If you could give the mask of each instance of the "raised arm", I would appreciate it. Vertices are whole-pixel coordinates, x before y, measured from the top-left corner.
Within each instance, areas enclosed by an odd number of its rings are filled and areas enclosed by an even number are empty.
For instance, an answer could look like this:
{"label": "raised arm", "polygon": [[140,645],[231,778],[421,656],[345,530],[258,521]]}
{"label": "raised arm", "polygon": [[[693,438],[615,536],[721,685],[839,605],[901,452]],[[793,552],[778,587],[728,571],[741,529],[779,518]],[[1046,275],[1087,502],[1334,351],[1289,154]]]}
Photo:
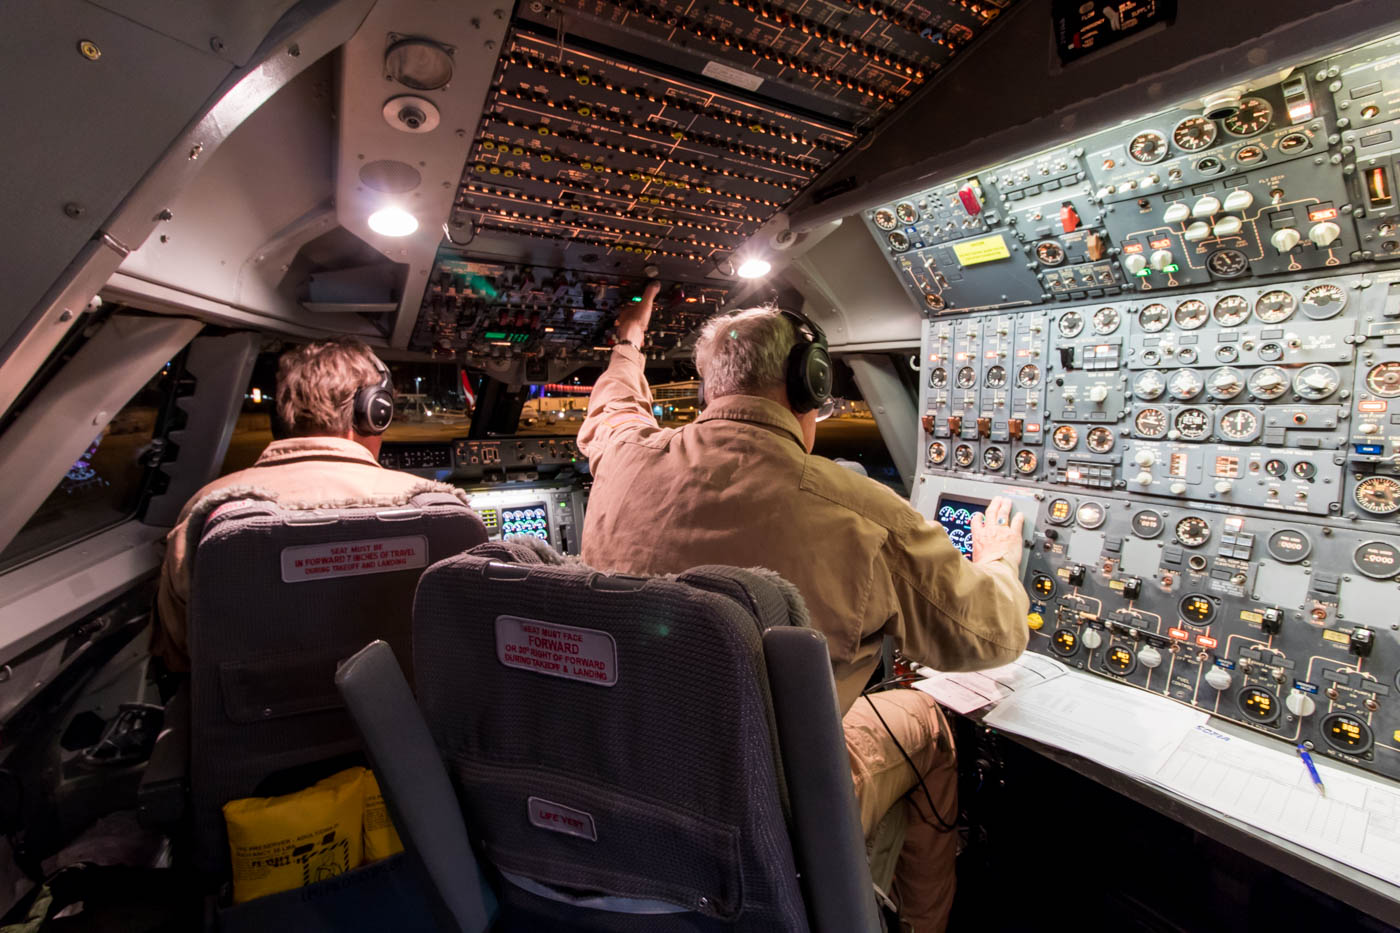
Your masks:
{"label": "raised arm", "polygon": [[652,281],[647,284],[640,302],[631,304],[619,312],[616,324],[618,345],[614,347],[608,367],[596,383],[591,394],[588,412],[577,439],[580,452],[588,459],[595,474],[612,446],[623,441],[661,430],[653,414],[651,392],[644,375],[644,358],[641,352],[655,299],[660,290],[660,282]]}

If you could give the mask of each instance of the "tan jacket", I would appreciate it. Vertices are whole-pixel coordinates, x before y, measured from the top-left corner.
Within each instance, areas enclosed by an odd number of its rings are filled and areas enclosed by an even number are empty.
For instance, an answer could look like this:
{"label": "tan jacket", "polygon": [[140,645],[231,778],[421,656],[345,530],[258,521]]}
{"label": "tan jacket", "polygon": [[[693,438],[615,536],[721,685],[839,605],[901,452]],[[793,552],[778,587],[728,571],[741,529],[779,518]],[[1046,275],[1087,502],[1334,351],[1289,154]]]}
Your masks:
{"label": "tan jacket", "polygon": [[1026,649],[1028,600],[1015,567],[1004,561],[973,565],[956,550],[941,527],[931,524],[889,488],[805,451],[798,422],[787,408],[766,398],[729,396],[711,403],[694,424],[677,429],[660,429],[652,414],[652,398],[636,348],[615,347],[608,369],[596,384],[578,440],[595,478],[586,515],[582,559],[599,569],[640,574],[676,573],[700,564],[767,567],[794,583],[804,596],[814,626],[827,636],[843,714],[854,702],[876,666],[883,636],[891,635],[906,656],[943,670],[981,669],[1008,662]]}
{"label": "tan jacket", "polygon": [[275,441],[268,445],[252,467],[223,476],[202,488],[184,506],[174,528],[169,532],[157,599],[157,620],[152,642],[152,653],[163,658],[171,669],[183,671],[189,668],[186,639],[190,573],[187,549],[188,525],[194,506],[211,493],[237,488],[255,489],[274,494],[284,504],[344,504],[402,496],[425,482],[412,475],[382,468],[366,448],[351,440],[334,437],[302,437]]}

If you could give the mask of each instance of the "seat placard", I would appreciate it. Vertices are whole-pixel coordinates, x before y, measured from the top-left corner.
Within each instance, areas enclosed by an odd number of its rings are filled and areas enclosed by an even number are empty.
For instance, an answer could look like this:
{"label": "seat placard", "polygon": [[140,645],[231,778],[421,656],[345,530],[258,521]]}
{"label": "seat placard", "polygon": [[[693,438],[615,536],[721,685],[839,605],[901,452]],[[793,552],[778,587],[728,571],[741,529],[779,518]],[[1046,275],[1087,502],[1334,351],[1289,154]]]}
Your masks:
{"label": "seat placard", "polygon": [[534,826],[551,831],[563,833],[596,842],[597,836],[594,821],[590,814],[542,798],[531,796],[527,801],[529,820]]}
{"label": "seat placard", "polygon": [[607,632],[503,615],[496,618],[496,644],[498,658],[505,666],[612,687],[617,681],[617,649],[613,637]]}
{"label": "seat placard", "polygon": [[416,535],[390,538],[342,541],[284,548],[281,553],[282,582],[295,583],[341,577],[392,572],[427,567],[429,550],[426,536]]}

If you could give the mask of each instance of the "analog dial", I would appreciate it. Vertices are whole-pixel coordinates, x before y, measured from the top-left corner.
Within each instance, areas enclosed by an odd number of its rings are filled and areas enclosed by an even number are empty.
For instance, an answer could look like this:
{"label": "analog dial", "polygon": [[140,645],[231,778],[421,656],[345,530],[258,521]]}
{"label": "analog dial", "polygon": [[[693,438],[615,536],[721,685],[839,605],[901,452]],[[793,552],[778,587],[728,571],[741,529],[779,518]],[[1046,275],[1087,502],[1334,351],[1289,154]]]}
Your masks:
{"label": "analog dial", "polygon": [[1297,395],[1308,400],[1322,400],[1333,394],[1340,386],[1340,376],[1332,366],[1324,364],[1311,364],[1300,369],[1296,374],[1293,381],[1294,390]]}
{"label": "analog dial", "polygon": [[897,225],[897,219],[894,213],[888,208],[882,208],[874,213],[872,220],[878,228],[885,231],[893,230]]}
{"label": "analog dial", "polygon": [[1093,329],[1097,334],[1104,335],[1112,334],[1118,327],[1121,319],[1118,311],[1112,307],[1103,307],[1096,311],[1092,317]]}
{"label": "analog dial", "polygon": [[1217,301],[1213,310],[1213,315],[1218,324],[1224,327],[1234,327],[1242,323],[1248,318],[1250,311],[1250,305],[1247,299],[1239,295],[1228,295]]}
{"label": "analog dial", "polygon": [[897,252],[902,252],[909,248],[910,243],[906,235],[898,231],[895,231],[888,234],[888,241],[892,249]]}
{"label": "analog dial", "polygon": [[974,386],[976,382],[976,372],[972,367],[964,366],[959,369],[956,376],[956,383],[957,387],[966,389]]}
{"label": "analog dial", "polygon": [[998,471],[1005,465],[1005,455],[1003,450],[999,447],[992,446],[987,448],[983,452],[982,457],[983,465],[987,470]]}
{"label": "analog dial", "polygon": [[1157,332],[1163,330],[1170,323],[1171,315],[1166,306],[1158,303],[1154,303],[1146,306],[1140,310],[1138,317],[1140,327],[1147,332]]}
{"label": "analog dial", "polygon": [[1283,478],[1287,472],[1287,466],[1284,461],[1277,459],[1270,459],[1265,463],[1264,468],[1267,473],[1276,478]]}
{"label": "analog dial", "polygon": [[1337,315],[1345,308],[1347,301],[1347,293],[1345,289],[1335,284],[1327,283],[1313,286],[1304,293],[1302,299],[1302,308],[1305,315],[1312,319],[1325,319]]}
{"label": "analog dial", "polygon": [[1199,440],[1209,436],[1211,424],[1210,416],[1201,408],[1186,408],[1178,411],[1174,420],[1175,428],[1183,439],[1192,440]]}
{"label": "analog dial", "polygon": [[1209,310],[1203,301],[1191,299],[1181,303],[1176,309],[1174,317],[1177,325],[1186,330],[1194,330],[1205,324],[1209,318]]}
{"label": "analog dial", "polygon": [[1136,162],[1140,164],[1152,164],[1160,161],[1166,157],[1168,149],[1166,137],[1161,132],[1154,130],[1147,130],[1136,135],[1129,143],[1128,148],[1129,156]]}
{"label": "analog dial", "polygon": [[1218,133],[1214,121],[1201,116],[1193,116],[1182,120],[1173,131],[1172,138],[1177,147],[1184,151],[1193,152],[1208,148],[1215,140]]}
{"label": "analog dial", "polygon": [[1086,446],[1092,451],[1098,453],[1106,453],[1112,450],[1114,443],[1114,434],[1108,427],[1096,426],[1087,433],[1085,440]]}
{"label": "analog dial", "polygon": [[969,445],[961,444],[956,447],[954,451],[954,460],[955,464],[961,467],[965,467],[971,465],[974,459],[974,453],[972,449]]}
{"label": "analog dial", "polygon": [[1392,361],[1378,364],[1369,371],[1366,376],[1366,387],[1375,395],[1388,398],[1400,396],[1400,362]]}
{"label": "analog dial", "polygon": [[1371,514],[1380,515],[1390,515],[1400,510],[1400,481],[1386,476],[1371,476],[1359,482],[1354,491],[1354,499],[1360,507]]}
{"label": "analog dial", "polygon": [[1031,388],[1038,384],[1040,377],[1040,369],[1034,364],[1025,364],[1018,370],[1017,377],[1017,385],[1023,388]]}
{"label": "analog dial", "polygon": [[928,459],[935,464],[942,464],[947,459],[947,449],[945,444],[939,441],[935,441],[929,444],[928,453]]}
{"label": "analog dial", "polygon": [[1190,547],[1198,547],[1206,543],[1210,536],[1210,525],[1203,519],[1196,516],[1189,516],[1182,519],[1177,523],[1175,531],[1177,539],[1184,545]]}
{"label": "analog dial", "polygon": [[1211,398],[1221,401],[1226,401],[1234,398],[1242,392],[1245,386],[1245,376],[1238,370],[1232,367],[1220,367],[1210,373],[1206,381],[1206,389]]}
{"label": "analog dial", "polygon": [[1257,398],[1268,400],[1276,399],[1285,393],[1289,386],[1289,379],[1287,374],[1280,368],[1273,366],[1265,366],[1254,371],[1249,377],[1247,383],[1250,394]]}
{"label": "analog dial", "polygon": [[1035,249],[1037,257],[1042,264],[1049,266],[1057,266],[1063,263],[1065,259],[1064,249],[1056,241],[1045,241],[1038,244]]}
{"label": "analog dial", "polygon": [[1168,391],[1173,398],[1184,401],[1196,397],[1201,391],[1203,387],[1203,382],[1201,378],[1194,370],[1182,369],[1173,373],[1168,381]]}
{"label": "analog dial", "polygon": [[1296,309],[1296,301],[1291,293],[1281,290],[1274,290],[1261,295],[1256,302],[1255,309],[1256,318],[1264,323],[1279,323],[1290,317]]}
{"label": "analog dial", "polygon": [[1159,373],[1153,370],[1145,370],[1137,376],[1134,383],[1134,395],[1147,401],[1159,398],[1165,389],[1165,381]]}
{"label": "analog dial", "polygon": [[1034,472],[1038,463],[1038,459],[1034,451],[1027,449],[1022,449],[1015,454],[1014,461],[1016,471],[1021,474],[1029,474]]}
{"label": "analog dial", "polygon": [[1306,460],[1302,460],[1295,463],[1292,468],[1293,474],[1303,480],[1310,480],[1316,475],[1316,468],[1312,462]]}
{"label": "analog dial", "polygon": [[1052,442],[1056,448],[1067,451],[1072,449],[1076,446],[1078,438],[1077,430],[1071,425],[1061,425],[1055,429],[1052,435]]}
{"label": "analog dial", "polygon": [[1207,259],[1207,267],[1210,273],[1220,278],[1233,278],[1244,274],[1248,268],[1248,258],[1241,250],[1231,247],[1227,247],[1216,250]]}
{"label": "analog dial", "polygon": [[1166,435],[1168,428],[1168,421],[1166,413],[1162,409],[1154,408],[1146,408],[1139,411],[1135,417],[1134,424],[1137,433],[1141,436],[1151,438],[1158,438]]}
{"label": "analog dial", "polygon": [[1084,318],[1082,314],[1076,311],[1068,311],[1059,318],[1057,325],[1060,334],[1067,338],[1073,338],[1084,330]]}
{"label": "analog dial", "polygon": [[999,365],[992,365],[987,371],[985,378],[985,382],[988,387],[997,388],[1005,387],[1007,380],[1007,374],[1005,368]]}
{"label": "analog dial", "polygon": [[908,202],[902,202],[897,204],[894,210],[897,217],[900,221],[906,224],[912,224],[918,221],[919,217],[919,213],[913,204]]}
{"label": "analog dial", "polygon": [[1259,419],[1255,413],[1247,409],[1240,408],[1227,411],[1220,416],[1218,427],[1220,435],[1230,440],[1240,441],[1250,438],[1257,432],[1259,425]]}
{"label": "analog dial", "polygon": [[1228,134],[1238,137],[1252,136],[1268,128],[1272,115],[1272,107],[1267,101],[1253,97],[1242,99],[1238,112],[1223,119],[1223,126]]}
{"label": "analog dial", "polygon": [[948,373],[946,369],[940,367],[934,369],[930,372],[929,383],[931,387],[938,388],[946,387],[948,383]]}
{"label": "analog dial", "polygon": [[1106,510],[1102,504],[1092,501],[1086,501],[1081,503],[1076,511],[1076,522],[1080,527],[1091,530],[1100,527],[1106,520]]}

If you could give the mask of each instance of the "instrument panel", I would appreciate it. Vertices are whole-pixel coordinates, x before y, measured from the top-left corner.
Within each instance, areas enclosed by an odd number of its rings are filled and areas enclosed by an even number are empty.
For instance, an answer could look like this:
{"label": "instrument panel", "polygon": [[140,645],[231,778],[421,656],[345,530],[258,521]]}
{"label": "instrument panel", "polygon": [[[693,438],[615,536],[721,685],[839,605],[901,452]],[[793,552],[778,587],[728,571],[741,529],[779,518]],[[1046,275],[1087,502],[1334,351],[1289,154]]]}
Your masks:
{"label": "instrument panel", "polygon": [[1161,114],[867,210],[866,222],[925,318],[921,340],[920,443],[914,506],[961,534],[957,516],[998,494],[1008,494],[1035,524],[1023,576],[1031,601],[1031,647],[1075,667],[1155,692],[1368,770],[1400,780],[1400,436],[1400,271],[1393,194],[1400,149],[1400,40],[1388,40],[1290,73],[1213,114],[1199,108]]}

